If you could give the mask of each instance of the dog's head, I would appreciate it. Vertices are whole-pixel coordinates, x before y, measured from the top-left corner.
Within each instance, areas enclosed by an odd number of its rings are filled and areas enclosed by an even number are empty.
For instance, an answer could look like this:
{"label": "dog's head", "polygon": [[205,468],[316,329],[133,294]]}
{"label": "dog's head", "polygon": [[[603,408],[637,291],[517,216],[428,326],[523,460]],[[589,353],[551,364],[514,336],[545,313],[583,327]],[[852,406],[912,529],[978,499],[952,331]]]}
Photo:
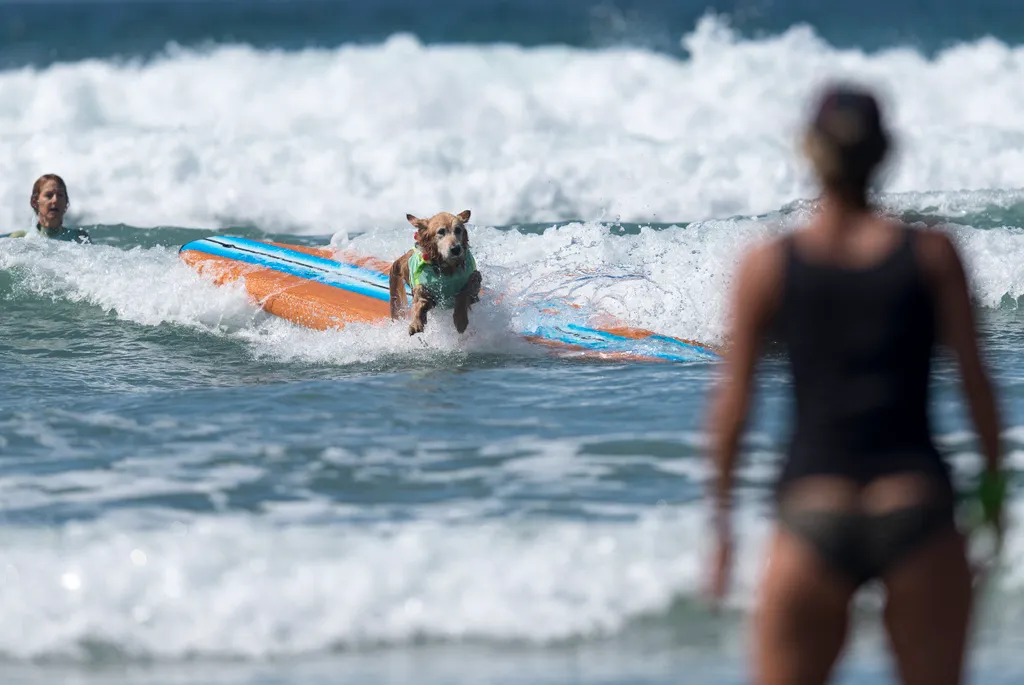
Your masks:
{"label": "dog's head", "polygon": [[407,214],[407,219],[417,230],[415,236],[416,243],[427,260],[445,266],[455,266],[464,261],[469,245],[468,232],[465,225],[471,214],[470,210],[466,210],[456,215],[446,212],[441,212],[426,220]]}

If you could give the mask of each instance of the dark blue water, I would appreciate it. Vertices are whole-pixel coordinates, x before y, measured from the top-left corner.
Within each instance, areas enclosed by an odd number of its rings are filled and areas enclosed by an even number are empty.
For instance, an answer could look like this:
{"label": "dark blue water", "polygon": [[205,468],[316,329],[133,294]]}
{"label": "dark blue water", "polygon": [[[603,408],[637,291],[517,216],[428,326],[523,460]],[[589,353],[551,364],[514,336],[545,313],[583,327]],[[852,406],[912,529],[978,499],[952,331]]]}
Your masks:
{"label": "dark blue water", "polygon": [[876,50],[896,45],[913,46],[929,53],[960,41],[990,36],[1015,44],[1024,36],[1024,14],[1015,0],[925,0],[845,2],[802,0],[446,0],[437,3],[414,0],[183,0],[46,0],[32,2],[0,1],[0,65],[40,64],[97,57],[147,57],[165,49],[169,43],[192,47],[221,43],[244,43],[258,47],[290,50],[378,42],[397,32],[409,33],[428,43],[512,43],[527,46],[558,44],[591,48],[628,44],[682,55],[679,39],[707,12],[723,15],[744,37],[777,33],[802,22],[814,27],[821,36],[836,46]]}

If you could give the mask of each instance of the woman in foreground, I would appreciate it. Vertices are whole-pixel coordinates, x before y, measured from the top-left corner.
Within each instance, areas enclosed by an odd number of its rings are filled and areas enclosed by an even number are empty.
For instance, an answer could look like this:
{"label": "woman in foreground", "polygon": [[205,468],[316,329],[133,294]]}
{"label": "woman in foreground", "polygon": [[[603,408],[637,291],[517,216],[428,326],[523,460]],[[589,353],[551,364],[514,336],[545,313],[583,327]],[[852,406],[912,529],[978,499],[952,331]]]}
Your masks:
{"label": "woman in foreground", "polygon": [[792,368],[796,423],[775,490],[777,518],[758,598],[754,668],[757,685],[813,685],[827,683],[846,641],[851,600],[863,583],[879,579],[887,592],[884,619],[901,682],[907,685],[956,685],[961,683],[972,603],[972,581],[964,535],[955,527],[952,476],[933,443],[928,416],[928,386],[934,346],[941,339],[954,353],[986,461],[981,492],[987,519],[1000,530],[1005,482],[1001,473],[998,414],[979,351],[963,265],[945,234],[903,227],[877,214],[867,201],[869,182],[888,151],[889,141],[875,97],[854,87],[838,86],[826,90],[805,134],[804,150],[823,189],[820,211],[808,226],[752,251],[741,264],[732,301],[731,346],[713,412],[711,429],[716,475],[714,488],[717,540],[711,591],[720,599],[726,592],[731,554],[730,497],[739,439],[748,413],[755,365],[769,327],[783,342]]}

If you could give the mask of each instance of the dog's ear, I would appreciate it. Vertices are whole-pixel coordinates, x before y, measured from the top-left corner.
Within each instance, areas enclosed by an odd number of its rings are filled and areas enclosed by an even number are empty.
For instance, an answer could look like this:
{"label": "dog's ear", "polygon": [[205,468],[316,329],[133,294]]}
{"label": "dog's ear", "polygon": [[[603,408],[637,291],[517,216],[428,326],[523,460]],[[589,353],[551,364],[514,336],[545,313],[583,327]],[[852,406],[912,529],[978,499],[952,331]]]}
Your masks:
{"label": "dog's ear", "polygon": [[432,262],[440,262],[440,254],[436,243],[432,241],[424,242],[419,242],[417,243],[421,250],[425,261]]}
{"label": "dog's ear", "polygon": [[457,216],[461,221],[465,223],[469,220],[471,215],[471,211],[467,209],[458,214]]}
{"label": "dog's ear", "polygon": [[406,214],[408,222],[419,230],[425,229],[427,225],[426,221],[418,218],[410,214]]}

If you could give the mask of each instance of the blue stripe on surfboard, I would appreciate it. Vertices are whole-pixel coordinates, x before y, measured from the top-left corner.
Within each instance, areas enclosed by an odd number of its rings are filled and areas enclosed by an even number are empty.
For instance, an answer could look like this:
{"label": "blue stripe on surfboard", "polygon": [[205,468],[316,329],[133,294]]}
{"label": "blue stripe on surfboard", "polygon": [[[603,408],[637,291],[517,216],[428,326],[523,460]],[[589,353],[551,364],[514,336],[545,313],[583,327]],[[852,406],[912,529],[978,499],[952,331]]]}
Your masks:
{"label": "blue stripe on surfboard", "polygon": [[686,342],[673,337],[660,334],[654,334],[644,339],[641,342],[653,341],[662,342],[685,348],[702,356],[708,359],[718,359],[720,355],[709,348],[703,346],[698,344]]}
{"label": "blue stripe on surfboard", "polygon": [[248,239],[228,236],[217,236],[209,239],[230,244],[246,249],[257,251],[265,254],[287,259],[294,262],[300,262],[314,268],[321,268],[333,272],[338,272],[350,275],[362,281],[367,281],[389,291],[389,276],[384,273],[349,263],[309,254],[283,247]]}
{"label": "blue stripe on surfboard", "polygon": [[621,341],[629,346],[656,342],[682,348],[695,353],[705,355],[712,359],[719,356],[705,347],[668,336],[659,334],[653,334],[643,338],[634,338],[611,333],[607,331],[571,324],[564,325],[568,329],[582,334],[596,336],[606,340]]}
{"label": "blue stripe on surfboard", "polygon": [[[230,236],[215,236],[186,243],[178,251],[191,250],[260,266],[373,298],[385,301],[389,299],[389,276],[378,271],[257,241]],[[642,339],[635,339],[571,323],[559,325],[543,325],[522,333],[594,351],[615,351],[671,361],[692,361],[696,358],[716,359],[718,355],[705,348],[667,336],[655,334]],[[650,349],[650,342],[657,342],[685,350],[687,354],[683,355],[667,351]]]}
{"label": "blue stripe on surfboard", "polygon": [[[258,241],[230,236],[213,236],[185,245],[182,249],[194,249],[197,244],[229,245],[233,249],[262,255],[271,260],[275,260],[273,264],[268,262],[267,266],[273,267],[277,265],[276,260],[282,260],[286,264],[305,266],[315,271],[327,272],[341,277],[346,283],[355,281],[369,287],[379,288],[383,292],[389,292],[389,275],[356,265],[310,254]],[[232,258],[234,253],[219,253]],[[412,293],[407,286],[407,293]]]}
{"label": "blue stripe on surfboard", "polygon": [[[548,332],[541,336],[556,338],[562,342],[590,340],[591,345],[596,345],[592,339],[597,338],[604,342],[618,342],[621,350],[635,350],[639,347],[648,348],[653,344],[684,349],[691,355],[687,358],[701,357],[709,359],[718,359],[719,355],[707,347],[670,336],[654,333],[642,338],[634,338],[613,333],[603,330],[568,322],[554,326],[548,325],[542,326]],[[547,300],[531,303],[538,309],[553,309],[560,310],[564,308],[565,303]],[[678,355],[670,353],[650,353],[654,356],[677,359]],[[563,331],[563,335],[555,336],[549,332],[555,330]],[[537,332],[527,332],[526,335],[537,335]]]}
{"label": "blue stripe on surfboard", "polygon": [[[568,326],[542,325],[521,334],[540,337],[545,339],[596,351],[619,352],[669,361],[692,361],[705,355],[695,348],[669,338],[669,340],[677,343],[686,353],[677,353],[647,349],[642,345],[644,341],[607,334],[597,330],[573,325]],[[713,359],[709,354],[706,358]]]}
{"label": "blue stripe on surfboard", "polygon": [[[290,262],[282,261],[281,256],[223,246],[217,242],[202,239],[185,244],[179,251],[191,250],[260,266],[320,283],[383,301],[388,301],[390,296],[387,287],[382,288],[377,284],[367,284],[363,280],[354,278],[331,265],[342,267],[341,263],[323,259],[328,265],[303,264],[301,259]],[[289,251],[288,256],[303,254]]]}
{"label": "blue stripe on surfboard", "polygon": [[283,273],[346,290],[375,299],[388,300],[388,294],[380,292],[377,288],[349,282],[342,282],[337,278],[320,270],[301,265],[284,263],[275,258],[260,254],[241,251],[215,244],[207,243],[199,247],[193,246],[188,249],[216,256],[226,257],[236,261],[262,266]]}

